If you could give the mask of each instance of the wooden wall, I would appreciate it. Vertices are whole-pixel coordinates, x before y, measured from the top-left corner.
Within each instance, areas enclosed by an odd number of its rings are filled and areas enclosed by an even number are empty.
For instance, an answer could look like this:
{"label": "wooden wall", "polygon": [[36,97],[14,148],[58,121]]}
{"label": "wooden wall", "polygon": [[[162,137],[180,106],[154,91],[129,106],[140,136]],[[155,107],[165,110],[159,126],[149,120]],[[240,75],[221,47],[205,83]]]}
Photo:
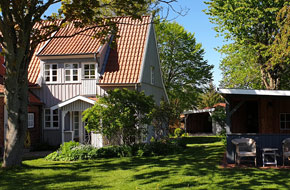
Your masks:
{"label": "wooden wall", "polygon": [[[290,113],[290,97],[271,97],[265,96],[249,97],[245,96],[244,98],[241,94],[239,98],[230,98],[230,102],[231,110],[236,106],[242,101],[245,101],[234,113],[231,117],[231,133],[250,133],[271,134],[289,134],[290,130],[280,129],[280,113]],[[254,125],[258,125],[257,129],[255,129]],[[251,115],[254,116],[255,119],[251,118]]]}
{"label": "wooden wall", "polygon": [[189,114],[186,120],[186,132],[191,133],[211,133],[212,131],[212,123],[210,119],[210,116],[208,112],[204,112],[206,113],[197,113]]}

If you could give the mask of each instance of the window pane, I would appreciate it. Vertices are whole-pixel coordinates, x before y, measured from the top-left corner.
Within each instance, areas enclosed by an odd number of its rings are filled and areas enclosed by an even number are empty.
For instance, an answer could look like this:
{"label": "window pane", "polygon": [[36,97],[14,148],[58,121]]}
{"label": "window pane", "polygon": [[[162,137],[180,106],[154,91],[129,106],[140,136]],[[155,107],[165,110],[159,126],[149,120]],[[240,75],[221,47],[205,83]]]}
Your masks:
{"label": "window pane", "polygon": [[45,70],[49,70],[50,69],[50,65],[45,64],[47,65],[45,65]]}
{"label": "window pane", "polygon": [[68,75],[70,75],[70,70],[65,70],[65,74]]}
{"label": "window pane", "polygon": [[57,77],[55,76],[53,76],[52,81],[57,81]]}
{"label": "window pane", "polygon": [[54,109],[56,110],[53,110],[53,114],[57,114],[58,116],[58,109]]}
{"label": "window pane", "polygon": [[290,129],[290,122],[286,122],[286,126],[285,127],[286,129]]}
{"label": "window pane", "polygon": [[280,121],[285,121],[285,114],[280,114]]}
{"label": "window pane", "polygon": [[290,121],[290,114],[286,114],[286,121]]}
{"label": "window pane", "polygon": [[53,127],[56,128],[58,127],[58,122],[53,122]]}
{"label": "window pane", "polygon": [[65,69],[70,69],[71,67],[71,65],[69,64],[65,64]]}
{"label": "window pane", "polygon": [[89,75],[89,71],[85,71],[84,73],[87,77]]}
{"label": "window pane", "polygon": [[78,70],[73,70],[73,74],[76,75],[78,74]]}
{"label": "window pane", "polygon": [[58,116],[56,115],[53,116],[53,121],[58,121]]}
{"label": "window pane", "polygon": [[89,69],[89,65],[87,63],[85,66],[84,64],[84,69],[87,70]]}
{"label": "window pane", "polygon": [[95,70],[91,70],[91,75],[95,75]]}
{"label": "window pane", "polygon": [[45,122],[45,126],[46,128],[50,128],[50,122]]}
{"label": "window pane", "polygon": [[78,76],[73,76],[73,81],[78,81]]}
{"label": "window pane", "polygon": [[48,76],[46,76],[45,79],[45,81],[50,81],[50,77]]}
{"label": "window pane", "polygon": [[73,68],[76,69],[78,68],[78,64],[73,64]]}
{"label": "window pane", "polygon": [[66,76],[65,79],[66,81],[70,81],[70,76]]}
{"label": "window pane", "polygon": [[90,69],[95,69],[95,64],[90,64]]}
{"label": "window pane", "polygon": [[57,71],[55,70],[53,70],[52,73],[52,75],[57,75]]}
{"label": "window pane", "polygon": [[57,69],[57,65],[55,64],[53,64],[52,67],[52,69]]}

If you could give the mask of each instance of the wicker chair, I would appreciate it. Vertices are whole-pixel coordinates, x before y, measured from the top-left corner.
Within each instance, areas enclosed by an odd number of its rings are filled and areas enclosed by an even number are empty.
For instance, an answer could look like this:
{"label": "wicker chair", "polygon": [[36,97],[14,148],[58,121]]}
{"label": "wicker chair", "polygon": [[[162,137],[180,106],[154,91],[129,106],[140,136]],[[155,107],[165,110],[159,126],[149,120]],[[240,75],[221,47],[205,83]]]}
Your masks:
{"label": "wicker chair", "polygon": [[239,165],[240,165],[241,159],[241,158],[246,157],[254,157],[254,162],[256,167],[257,164],[256,159],[256,143],[253,139],[249,138],[237,138],[232,140],[232,143],[236,145],[235,163]]}
{"label": "wicker chair", "polygon": [[288,161],[290,159],[288,159],[290,156],[290,138],[287,138],[283,140],[282,143],[282,149],[283,157],[282,155],[283,159],[283,167],[285,164],[285,157]]}

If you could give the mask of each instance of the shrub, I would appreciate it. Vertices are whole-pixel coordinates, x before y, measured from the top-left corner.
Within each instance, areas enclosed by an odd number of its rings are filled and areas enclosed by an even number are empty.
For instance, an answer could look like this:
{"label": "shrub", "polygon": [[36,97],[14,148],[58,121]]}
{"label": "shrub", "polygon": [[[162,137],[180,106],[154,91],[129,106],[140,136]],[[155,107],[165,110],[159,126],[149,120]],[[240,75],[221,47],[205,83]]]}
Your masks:
{"label": "shrub", "polygon": [[174,132],[175,137],[180,137],[184,134],[184,130],[180,128],[176,128]]}
{"label": "shrub", "polygon": [[180,148],[177,143],[167,140],[160,141],[155,141],[148,144],[143,143],[130,145],[115,146],[111,146],[100,148],[99,149],[95,148],[90,145],[82,145],[78,143],[74,142],[67,142],[60,146],[59,150],[56,151],[50,154],[46,157],[47,160],[60,161],[66,161],[85,160],[101,158],[125,157],[140,156],[138,157],[149,156],[153,156],[166,155],[175,153],[180,150]]}

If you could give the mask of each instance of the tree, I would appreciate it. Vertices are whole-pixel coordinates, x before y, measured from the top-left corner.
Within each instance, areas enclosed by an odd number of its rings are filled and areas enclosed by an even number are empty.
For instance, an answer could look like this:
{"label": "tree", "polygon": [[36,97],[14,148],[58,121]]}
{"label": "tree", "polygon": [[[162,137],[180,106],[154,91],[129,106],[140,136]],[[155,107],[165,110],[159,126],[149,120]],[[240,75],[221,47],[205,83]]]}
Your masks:
{"label": "tree", "polygon": [[[69,0],[0,0],[0,7],[1,12],[0,17],[0,43],[3,49],[3,53],[6,59],[5,92],[5,99],[4,99],[8,114],[8,125],[5,143],[5,148],[2,167],[20,166],[22,159],[22,153],[27,125],[28,84],[27,78],[28,72],[28,66],[38,44],[51,38],[54,32],[70,23],[74,24],[77,27],[81,28],[80,33],[91,27],[102,27],[99,33],[95,33],[95,37],[101,38],[117,31],[116,23],[118,19],[111,19],[110,16],[120,16],[124,15],[133,17],[135,19],[140,19],[143,14],[158,10],[162,7],[160,3],[170,4],[171,0],[159,0],[155,1],[149,0],[97,0],[93,1],[85,0],[79,0],[77,1]],[[45,11],[52,5],[61,2],[61,8],[57,13],[50,16],[45,16]],[[44,22],[43,18],[47,19]]]}
{"label": "tree", "polygon": [[[208,9],[206,13],[210,16],[210,21],[218,26],[214,28],[218,33],[224,36],[226,40],[231,40],[240,46],[243,46],[254,51],[253,63],[259,68],[261,79],[265,88],[268,89],[276,89],[280,88],[281,77],[285,68],[284,66],[289,56],[288,52],[284,54],[277,53],[282,51],[277,48],[281,41],[278,40],[282,30],[288,28],[288,26],[283,24],[288,21],[286,11],[289,2],[285,0],[265,1],[261,0],[249,1],[232,0],[228,1],[220,0],[211,0],[205,4],[208,4]],[[283,43],[285,44],[289,42],[289,38],[284,38]],[[280,15],[281,15],[280,19],[276,19]],[[284,15],[282,10],[284,6]],[[281,49],[284,51],[285,47]]]}
{"label": "tree", "polygon": [[207,108],[211,108],[216,104],[224,102],[223,98],[221,96],[216,90],[216,89],[215,85],[211,82],[210,84],[209,82],[208,88],[207,86],[202,94],[201,92],[200,99],[200,100],[198,104],[198,108],[203,109],[207,107]]}
{"label": "tree", "polygon": [[255,62],[255,52],[251,49],[245,46],[241,46],[235,43],[233,43],[224,46],[218,51],[225,55],[221,62],[220,67],[223,77],[220,86],[224,88],[232,88],[255,89],[263,89],[263,84],[261,80],[261,73],[259,67]]}
{"label": "tree", "polygon": [[151,124],[152,120],[152,111],[154,107],[154,101],[152,96],[146,96],[144,93],[126,89],[117,89],[108,91],[108,96],[100,97],[94,106],[84,111],[83,116],[83,121],[87,122],[86,128],[89,132],[92,131],[98,132],[104,135],[110,139],[111,137],[116,136],[120,136],[123,143],[128,145],[135,142],[135,140],[140,139],[142,135],[146,133],[145,125]]}
{"label": "tree", "polygon": [[198,93],[202,91],[202,85],[207,83],[211,80],[212,76],[211,70],[213,66],[207,64],[203,57],[204,55],[204,51],[201,44],[196,42],[194,34],[186,31],[182,26],[175,22],[164,21],[157,24],[156,27],[156,32],[162,72],[166,89],[171,103],[176,105],[177,108],[181,111],[188,109],[192,109],[197,103]]}

